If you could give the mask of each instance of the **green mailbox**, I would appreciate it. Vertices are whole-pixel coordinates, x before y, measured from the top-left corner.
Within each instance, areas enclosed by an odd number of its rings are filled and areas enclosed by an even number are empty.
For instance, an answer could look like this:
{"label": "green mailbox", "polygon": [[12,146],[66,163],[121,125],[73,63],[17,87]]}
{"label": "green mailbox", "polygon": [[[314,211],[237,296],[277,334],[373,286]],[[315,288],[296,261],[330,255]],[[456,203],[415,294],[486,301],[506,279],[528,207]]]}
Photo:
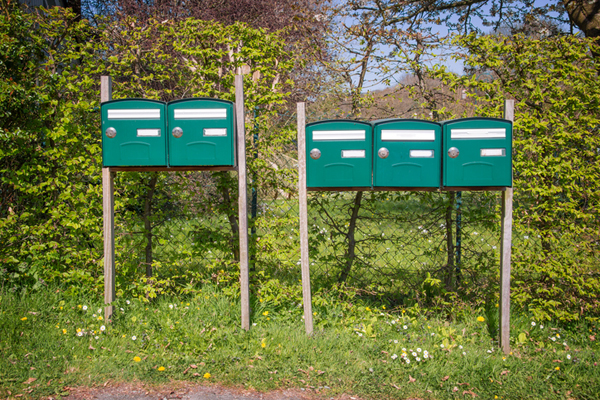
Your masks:
{"label": "green mailbox", "polygon": [[124,99],[105,102],[101,104],[102,145],[103,165],[107,167],[112,166],[167,166],[166,115],[166,106],[164,102],[144,99]]}
{"label": "green mailbox", "polygon": [[442,129],[440,124],[424,120],[410,119],[387,119],[373,122],[374,145],[373,152],[373,187],[405,187],[424,188],[428,187],[439,188],[441,183],[441,155]]}
{"label": "green mailbox", "polygon": [[512,187],[512,122],[508,120],[489,118],[466,118],[443,122],[443,146],[444,150],[443,171],[443,186],[448,187]]}
{"label": "green mailbox", "polygon": [[169,166],[236,166],[235,151],[234,107],[232,102],[228,101],[210,98],[190,98],[168,102],[168,120],[169,132],[168,136],[169,148]]}
{"label": "green mailbox", "polygon": [[372,181],[372,126],[368,123],[351,120],[327,120],[308,124],[306,128],[307,180],[307,188],[340,188],[371,187]]}

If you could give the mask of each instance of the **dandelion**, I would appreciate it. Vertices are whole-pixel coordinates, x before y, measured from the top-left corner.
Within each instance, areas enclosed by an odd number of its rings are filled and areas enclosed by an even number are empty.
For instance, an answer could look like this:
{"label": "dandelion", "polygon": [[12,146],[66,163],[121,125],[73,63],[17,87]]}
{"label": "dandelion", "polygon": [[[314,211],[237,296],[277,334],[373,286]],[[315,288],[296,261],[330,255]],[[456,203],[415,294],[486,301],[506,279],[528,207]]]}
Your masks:
{"label": "dandelion", "polygon": [[67,330],[66,329],[62,329],[63,334],[66,334],[67,332]]}
{"label": "dandelion", "polygon": [[558,334],[555,335],[557,336],[555,337],[560,338],[560,335]]}
{"label": "dandelion", "polygon": [[556,369],[554,370],[559,371],[560,369],[560,367],[558,366],[554,368]]}
{"label": "dandelion", "polygon": [[477,321],[482,322],[486,321],[485,320],[485,318],[481,316],[478,316],[477,319]]}
{"label": "dandelion", "polygon": [[532,321],[531,323],[532,327],[535,327],[536,325],[535,321]]}
{"label": "dandelion", "polygon": [[105,331],[106,328],[103,324],[100,328],[101,331]]}
{"label": "dandelion", "polygon": [[164,372],[165,368],[164,366],[160,366],[158,369],[158,371],[162,372],[163,370]]}
{"label": "dandelion", "polygon": [[262,314],[264,316],[266,316],[270,313],[268,311],[264,311]]}
{"label": "dandelion", "polygon": [[82,305],[78,305],[77,307],[81,309],[82,307]]}
{"label": "dandelion", "polygon": [[390,357],[394,360],[398,357],[397,354],[394,354]]}
{"label": "dandelion", "polygon": [[134,358],[133,356],[133,361],[136,362],[141,362],[141,358],[139,356],[135,356]]}
{"label": "dandelion", "polygon": [[134,342],[136,340],[136,336],[132,336],[131,340],[132,339]]}
{"label": "dandelion", "polygon": [[98,320],[102,320],[104,318],[102,316],[98,316],[97,318]]}
{"label": "dandelion", "polygon": [[366,307],[366,311],[370,311],[372,310],[368,307]]}
{"label": "dandelion", "polygon": [[85,305],[83,305],[82,310],[85,311],[89,308]]}
{"label": "dandelion", "polygon": [[207,372],[208,373],[206,373],[202,376],[206,379],[207,379],[211,378],[211,374]]}
{"label": "dandelion", "polygon": [[26,321],[27,319],[27,317],[23,317],[22,319],[21,317],[21,321]]}

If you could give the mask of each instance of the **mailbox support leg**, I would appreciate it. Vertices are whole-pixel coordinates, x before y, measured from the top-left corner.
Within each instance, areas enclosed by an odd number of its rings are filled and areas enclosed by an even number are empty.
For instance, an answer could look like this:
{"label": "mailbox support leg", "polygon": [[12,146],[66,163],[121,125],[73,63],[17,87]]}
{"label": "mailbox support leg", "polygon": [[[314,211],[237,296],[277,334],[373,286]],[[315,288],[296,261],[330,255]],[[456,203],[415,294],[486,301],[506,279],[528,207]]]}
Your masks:
{"label": "mailbox support leg", "polygon": [[239,244],[240,266],[241,315],[241,325],[243,330],[250,330],[250,310],[249,287],[249,262],[248,239],[247,186],[246,154],[245,143],[245,119],[244,106],[243,75],[235,75],[236,107],[237,141],[238,173],[239,195]]}
{"label": "mailbox support leg", "polygon": [[[500,347],[506,355],[510,352],[510,286],[511,264],[512,228],[513,192],[513,187],[508,187],[502,194],[502,218],[501,229],[502,233],[501,246],[500,298]],[[505,100],[505,119],[514,121],[514,100]]]}
{"label": "mailbox support leg", "polygon": [[313,321],[311,291],[308,238],[307,192],[306,158],[305,139],[305,103],[297,103],[298,156],[298,166],[299,176],[298,180],[299,190],[299,214],[300,236],[301,264],[302,277],[303,299],[305,327],[307,335],[312,335],[313,331]]}
{"label": "mailbox support leg", "polygon": [[[110,171],[110,168],[102,168],[103,200],[104,261],[104,271],[105,313],[105,321],[108,322],[113,312],[113,307],[111,304],[115,299],[115,251],[114,228],[114,173]],[[101,103],[112,100],[112,81],[110,76],[101,76],[101,97],[100,99]]]}

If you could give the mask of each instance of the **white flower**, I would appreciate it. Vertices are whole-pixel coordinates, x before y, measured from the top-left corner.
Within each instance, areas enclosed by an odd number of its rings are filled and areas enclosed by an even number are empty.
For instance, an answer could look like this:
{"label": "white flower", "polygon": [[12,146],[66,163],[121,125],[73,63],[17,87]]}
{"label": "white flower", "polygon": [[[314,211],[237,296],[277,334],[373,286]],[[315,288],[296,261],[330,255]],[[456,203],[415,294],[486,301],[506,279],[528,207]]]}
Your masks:
{"label": "white flower", "polygon": [[95,314],[93,314],[92,317],[95,318],[98,316]]}
{"label": "white flower", "polygon": [[130,301],[128,300],[126,300],[126,304],[129,305],[130,303]]}
{"label": "white flower", "polygon": [[567,346],[567,343],[565,342],[563,342],[563,346]]}
{"label": "white flower", "polygon": [[123,312],[124,312],[124,309],[122,308],[119,309]]}
{"label": "white flower", "polygon": [[530,236],[526,235],[525,234],[524,239],[529,239],[529,237]]}
{"label": "white flower", "polygon": [[549,338],[554,342],[556,341],[556,338],[554,337]]}
{"label": "white flower", "polygon": [[419,362],[422,360],[418,357],[417,356],[415,360],[418,362]]}
{"label": "white flower", "polygon": [[105,331],[106,328],[103,324],[100,328],[101,331]]}
{"label": "white flower", "polygon": [[83,337],[83,331],[82,333],[81,331],[77,333],[77,336],[81,337],[82,335]]}
{"label": "white flower", "polygon": [[417,352],[421,353],[420,352],[422,351],[421,348],[417,348]]}
{"label": "white flower", "polygon": [[405,352],[406,352],[406,348],[402,348],[402,351]]}
{"label": "white flower", "polygon": [[403,329],[405,329],[405,330],[409,328],[405,325],[403,325]]}
{"label": "white flower", "polygon": [[396,324],[396,320],[392,320],[391,323],[392,324]]}
{"label": "white flower", "polygon": [[397,354],[394,354],[390,357],[394,360],[398,357]]}
{"label": "white flower", "polygon": [[461,345],[459,345],[459,349],[463,349],[463,346]]}
{"label": "white flower", "polygon": [[359,337],[362,337],[363,336],[362,333],[358,332],[357,333]]}
{"label": "white flower", "polygon": [[394,340],[394,343],[397,344],[398,342],[398,340]]}
{"label": "white flower", "polygon": [[85,305],[83,305],[82,310],[86,311],[88,307]]}
{"label": "white flower", "polygon": [[173,309],[173,304],[169,304],[169,308],[172,309]]}
{"label": "white flower", "polygon": [[540,325],[540,329],[543,329],[545,327],[542,325]]}
{"label": "white flower", "polygon": [[432,331],[431,336],[435,336],[435,333],[433,332]]}
{"label": "white flower", "polygon": [[95,339],[98,340],[99,338],[99,336],[95,336]]}
{"label": "white flower", "polygon": [[531,324],[534,328],[536,325],[535,321],[532,321]]}
{"label": "white flower", "polygon": [[492,353],[492,351],[491,350],[487,350],[488,353]]}
{"label": "white flower", "polygon": [[571,355],[569,354],[565,357],[569,360],[571,359]]}
{"label": "white flower", "polygon": [[416,357],[417,355],[417,353],[415,352],[413,352],[411,353],[413,357]]}
{"label": "white flower", "polygon": [[102,312],[101,308],[100,310],[99,308],[97,311],[98,314],[101,314]]}
{"label": "white flower", "polygon": [[428,353],[424,353],[423,358],[426,359],[429,357]]}
{"label": "white flower", "polygon": [[440,347],[443,348],[444,348],[444,344],[440,344]]}
{"label": "white flower", "polygon": [[466,356],[466,352],[461,353],[465,356]]}
{"label": "white flower", "polygon": [[136,341],[134,340],[136,340],[136,336],[134,336],[136,335],[132,336],[132,340]]}
{"label": "white flower", "polygon": [[410,361],[407,357],[405,360],[408,365],[410,362]]}
{"label": "white flower", "polygon": [[253,326],[257,326],[257,323],[253,323]]}

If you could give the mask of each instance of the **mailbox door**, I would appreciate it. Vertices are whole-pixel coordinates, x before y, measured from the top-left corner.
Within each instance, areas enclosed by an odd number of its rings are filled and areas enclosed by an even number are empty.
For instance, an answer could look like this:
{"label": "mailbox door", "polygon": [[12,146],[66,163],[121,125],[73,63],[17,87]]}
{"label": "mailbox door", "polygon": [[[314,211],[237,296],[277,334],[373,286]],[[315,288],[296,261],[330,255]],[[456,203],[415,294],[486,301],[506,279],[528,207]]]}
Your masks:
{"label": "mailbox door", "polygon": [[175,101],[168,104],[168,117],[169,165],[174,166],[235,166],[235,138],[233,104],[232,102],[216,99],[196,98]]}
{"label": "mailbox door", "polygon": [[404,120],[396,119],[374,123],[375,145],[373,149],[374,165],[373,179],[375,187],[439,187],[441,183],[441,124],[420,120]]}
{"label": "mailbox door", "polygon": [[166,107],[164,102],[142,99],[124,99],[102,103],[101,108],[103,166],[167,166],[166,138]]}
{"label": "mailbox door", "polygon": [[[331,120],[310,124],[306,126],[307,187],[370,187],[372,180],[372,128],[370,124],[358,121],[338,120]],[[315,159],[314,154],[318,151],[320,156]],[[310,154],[314,149],[313,156]]]}
{"label": "mailbox door", "polygon": [[443,176],[444,186],[451,187],[479,187],[492,186],[507,187],[512,186],[512,123],[508,120],[485,118],[470,118],[445,122],[443,127],[444,133],[444,155]]}

